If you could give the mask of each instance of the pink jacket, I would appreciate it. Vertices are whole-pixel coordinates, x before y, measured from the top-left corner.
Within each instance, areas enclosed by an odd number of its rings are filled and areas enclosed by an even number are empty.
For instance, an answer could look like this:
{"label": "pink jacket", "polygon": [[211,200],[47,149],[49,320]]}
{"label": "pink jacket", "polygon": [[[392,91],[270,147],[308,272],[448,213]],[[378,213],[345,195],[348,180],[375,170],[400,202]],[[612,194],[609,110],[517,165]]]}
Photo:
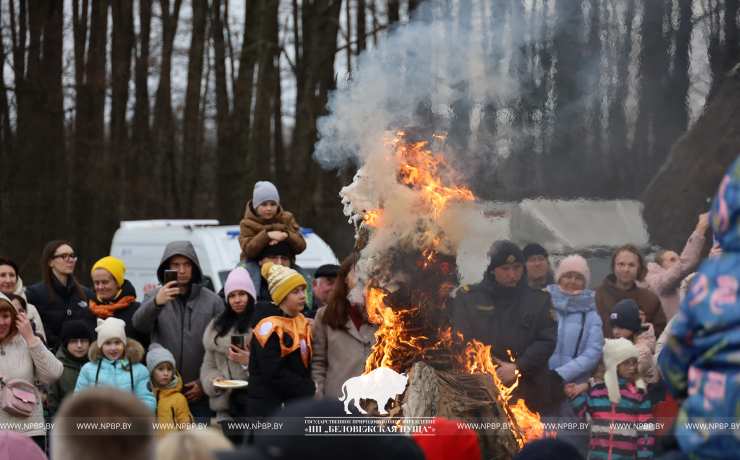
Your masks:
{"label": "pink jacket", "polygon": [[701,250],[705,242],[705,237],[694,232],[690,237],[679,258],[678,262],[672,267],[666,270],[654,262],[648,264],[648,274],[644,282],[637,282],[638,286],[649,290],[659,296],[665,314],[668,321],[672,319],[678,311],[680,304],[679,288],[683,279],[694,271],[699,261]]}
{"label": "pink jacket", "polygon": [[655,351],[656,339],[653,325],[649,323],[643,323],[643,327],[648,326],[647,330],[639,334],[636,339],[635,344],[639,354],[638,361],[638,366],[646,383],[655,383],[661,380],[661,376],[653,360],[653,355]]}

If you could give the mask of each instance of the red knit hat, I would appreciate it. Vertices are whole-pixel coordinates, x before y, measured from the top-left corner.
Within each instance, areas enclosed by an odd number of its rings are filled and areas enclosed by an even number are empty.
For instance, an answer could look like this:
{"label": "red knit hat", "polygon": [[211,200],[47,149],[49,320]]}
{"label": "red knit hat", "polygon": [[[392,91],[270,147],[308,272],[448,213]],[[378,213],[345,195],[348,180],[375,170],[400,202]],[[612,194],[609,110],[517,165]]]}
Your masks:
{"label": "red knit hat", "polygon": [[429,429],[423,434],[413,434],[412,439],[417,443],[424,453],[427,460],[448,460],[452,458],[459,460],[481,460],[481,456],[477,433],[468,427],[461,428],[457,425],[463,422],[452,421],[437,416],[425,427]]}

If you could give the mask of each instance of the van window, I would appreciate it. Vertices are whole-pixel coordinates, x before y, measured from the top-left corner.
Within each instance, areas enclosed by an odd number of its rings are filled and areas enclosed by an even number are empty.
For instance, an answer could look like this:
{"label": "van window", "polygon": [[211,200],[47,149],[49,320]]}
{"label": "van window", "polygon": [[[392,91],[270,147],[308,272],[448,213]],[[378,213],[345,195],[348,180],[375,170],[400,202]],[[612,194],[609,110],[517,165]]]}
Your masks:
{"label": "van window", "polygon": [[202,286],[209,289],[210,290],[215,292],[214,289],[214,285],[212,280],[209,276],[203,275],[203,282]]}

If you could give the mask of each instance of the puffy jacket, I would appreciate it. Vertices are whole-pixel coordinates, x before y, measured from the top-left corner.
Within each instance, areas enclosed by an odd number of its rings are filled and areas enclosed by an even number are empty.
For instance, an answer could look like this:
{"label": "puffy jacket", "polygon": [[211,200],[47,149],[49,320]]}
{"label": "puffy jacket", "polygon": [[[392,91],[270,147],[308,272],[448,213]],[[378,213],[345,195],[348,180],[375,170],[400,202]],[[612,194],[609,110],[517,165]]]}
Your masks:
{"label": "puffy jacket", "polygon": [[240,223],[240,233],[238,238],[242,251],[240,259],[256,259],[262,250],[270,243],[271,239],[267,234],[272,231],[282,231],[288,234],[286,241],[289,245],[295,254],[301,254],[306,248],[306,242],[302,234],[300,227],[296,222],[292,213],[283,210],[282,206],[278,205],[278,211],[272,219],[266,220],[258,216],[253,207],[251,200],[246,207],[244,217]]}
{"label": "puffy jacket", "polygon": [[653,361],[653,355],[655,351],[656,339],[653,325],[649,323],[641,325],[648,329],[636,336],[635,345],[639,353],[638,364],[640,371],[643,375],[645,382],[650,383],[655,383],[659,381],[661,377]]}
{"label": "puffy jacket", "polygon": [[160,437],[172,431],[179,431],[175,425],[193,424],[193,417],[190,411],[187,400],[182,393],[182,380],[177,372],[172,381],[166,388],[153,388],[152,391],[156,400],[157,416],[157,423],[161,424],[158,431]]}
{"label": "puffy jacket", "polygon": [[[564,292],[556,285],[548,285],[547,290],[551,295],[552,301],[558,320],[558,337],[555,350],[549,361],[549,366],[560,375],[565,383],[585,383],[590,377],[593,370],[601,358],[604,340],[601,320],[596,308],[593,291],[585,290],[581,295],[571,295]],[[580,335],[580,343],[576,351],[576,346]]]}
{"label": "puffy jacket", "polygon": [[740,396],[739,386],[740,376],[740,299],[738,292],[740,281],[740,157],[738,157],[723,178],[713,202],[710,217],[711,226],[723,250],[722,256],[706,259],[698,269],[698,275],[682,303],[669,332],[667,343],[657,358],[668,388],[677,401],[683,400],[678,419],[689,423],[677,423],[676,436],[682,451],[687,457],[723,459],[736,458],[740,449],[740,439],[721,427],[701,429],[692,424],[713,421],[735,421],[739,418]]}
{"label": "puffy jacket", "polygon": [[158,343],[172,352],[176,361],[176,368],[180,373],[184,385],[194,381],[203,389],[200,379],[200,370],[205,352],[202,340],[203,335],[209,323],[224,310],[223,300],[212,291],[202,286],[202,273],[197,255],[190,241],[176,241],[167,245],[156,273],[160,283],[164,283],[164,270],[169,268],[168,261],[174,255],[183,255],[192,261],[193,265],[190,293],[185,302],[180,295],[161,307],[156,305],[154,300],[161,287],[147,293],[141,305],[132,318],[134,327],[142,332],[149,333],[151,342]]}
{"label": "puffy jacket", "polygon": [[64,368],[60,378],[49,386],[48,399],[51,406],[55,409],[59,407],[66,396],[74,393],[78,377],[81,369],[83,365],[89,362],[88,355],[81,358],[74,357],[65,347],[60,347],[55,356],[63,364]]}
{"label": "puffy jacket", "polygon": [[150,378],[147,368],[140,363],[144,353],[143,345],[133,339],[127,338],[125,353],[126,358],[122,360],[112,361],[104,357],[96,341],[91,345],[88,354],[90,361],[81,368],[74,392],[76,394],[88,387],[102,385],[114,387],[124,391],[131,391],[138,397],[154,412],[157,408],[156,400],[150,388]]}

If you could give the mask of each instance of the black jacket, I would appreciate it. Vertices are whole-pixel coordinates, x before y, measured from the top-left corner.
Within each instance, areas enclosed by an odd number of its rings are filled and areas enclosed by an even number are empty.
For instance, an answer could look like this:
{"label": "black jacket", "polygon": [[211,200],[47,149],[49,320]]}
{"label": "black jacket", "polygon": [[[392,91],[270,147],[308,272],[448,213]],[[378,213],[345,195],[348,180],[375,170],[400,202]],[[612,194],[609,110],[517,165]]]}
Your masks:
{"label": "black jacket", "polygon": [[[135,313],[139,308],[141,304],[138,302],[132,302],[128,307],[116,310],[112,316],[122,320],[126,323],[125,330],[126,336],[140,342],[144,348],[145,352],[147,351],[150,343],[150,334],[138,331],[133,325],[133,317]],[[124,297],[131,296],[136,298],[136,292],[134,286],[127,280],[125,280],[119,294],[110,300],[104,301],[100,301],[94,292],[90,299],[99,305],[105,305],[117,302]]]}
{"label": "black jacket", "polygon": [[558,327],[549,292],[528,287],[522,283],[513,288],[498,285],[487,276],[482,283],[461,287],[456,296],[452,315],[455,328],[462,333],[466,342],[470,342],[474,339],[491,346],[491,354],[505,362],[510,361],[508,349],[521,373],[518,386],[512,394],[511,404],[522,397],[530,410],[539,412],[555,403],[551,389],[555,386],[560,386],[559,391],[563,393],[561,382],[553,382],[554,377],[549,369],[548,362],[556,346]]}
{"label": "black jacket", "polygon": [[[311,365],[305,366],[301,357],[300,348],[282,358],[281,348],[278,335],[274,333],[269,337],[263,349],[253,333],[250,346],[249,377],[247,412],[247,417],[265,417],[281,407],[282,403],[295,399],[311,397],[315,394],[315,385],[311,378]],[[256,306],[252,323],[252,327],[256,326],[262,319],[272,316],[284,317],[284,313],[271,302],[259,301]],[[283,342],[286,347],[292,346],[293,342],[289,334],[284,334]]]}
{"label": "black jacket", "polygon": [[62,324],[68,320],[84,320],[92,332],[96,328],[96,317],[89,309],[88,301],[94,293],[83,285],[81,287],[86,299],[80,299],[75,290],[73,277],[69,275],[66,287],[52,274],[52,284],[55,295],[55,304],[51,301],[46,287],[43,281],[27,287],[25,291],[28,302],[34,305],[37,309],[45,330],[48,345],[55,354],[60,345],[60,335]]}

